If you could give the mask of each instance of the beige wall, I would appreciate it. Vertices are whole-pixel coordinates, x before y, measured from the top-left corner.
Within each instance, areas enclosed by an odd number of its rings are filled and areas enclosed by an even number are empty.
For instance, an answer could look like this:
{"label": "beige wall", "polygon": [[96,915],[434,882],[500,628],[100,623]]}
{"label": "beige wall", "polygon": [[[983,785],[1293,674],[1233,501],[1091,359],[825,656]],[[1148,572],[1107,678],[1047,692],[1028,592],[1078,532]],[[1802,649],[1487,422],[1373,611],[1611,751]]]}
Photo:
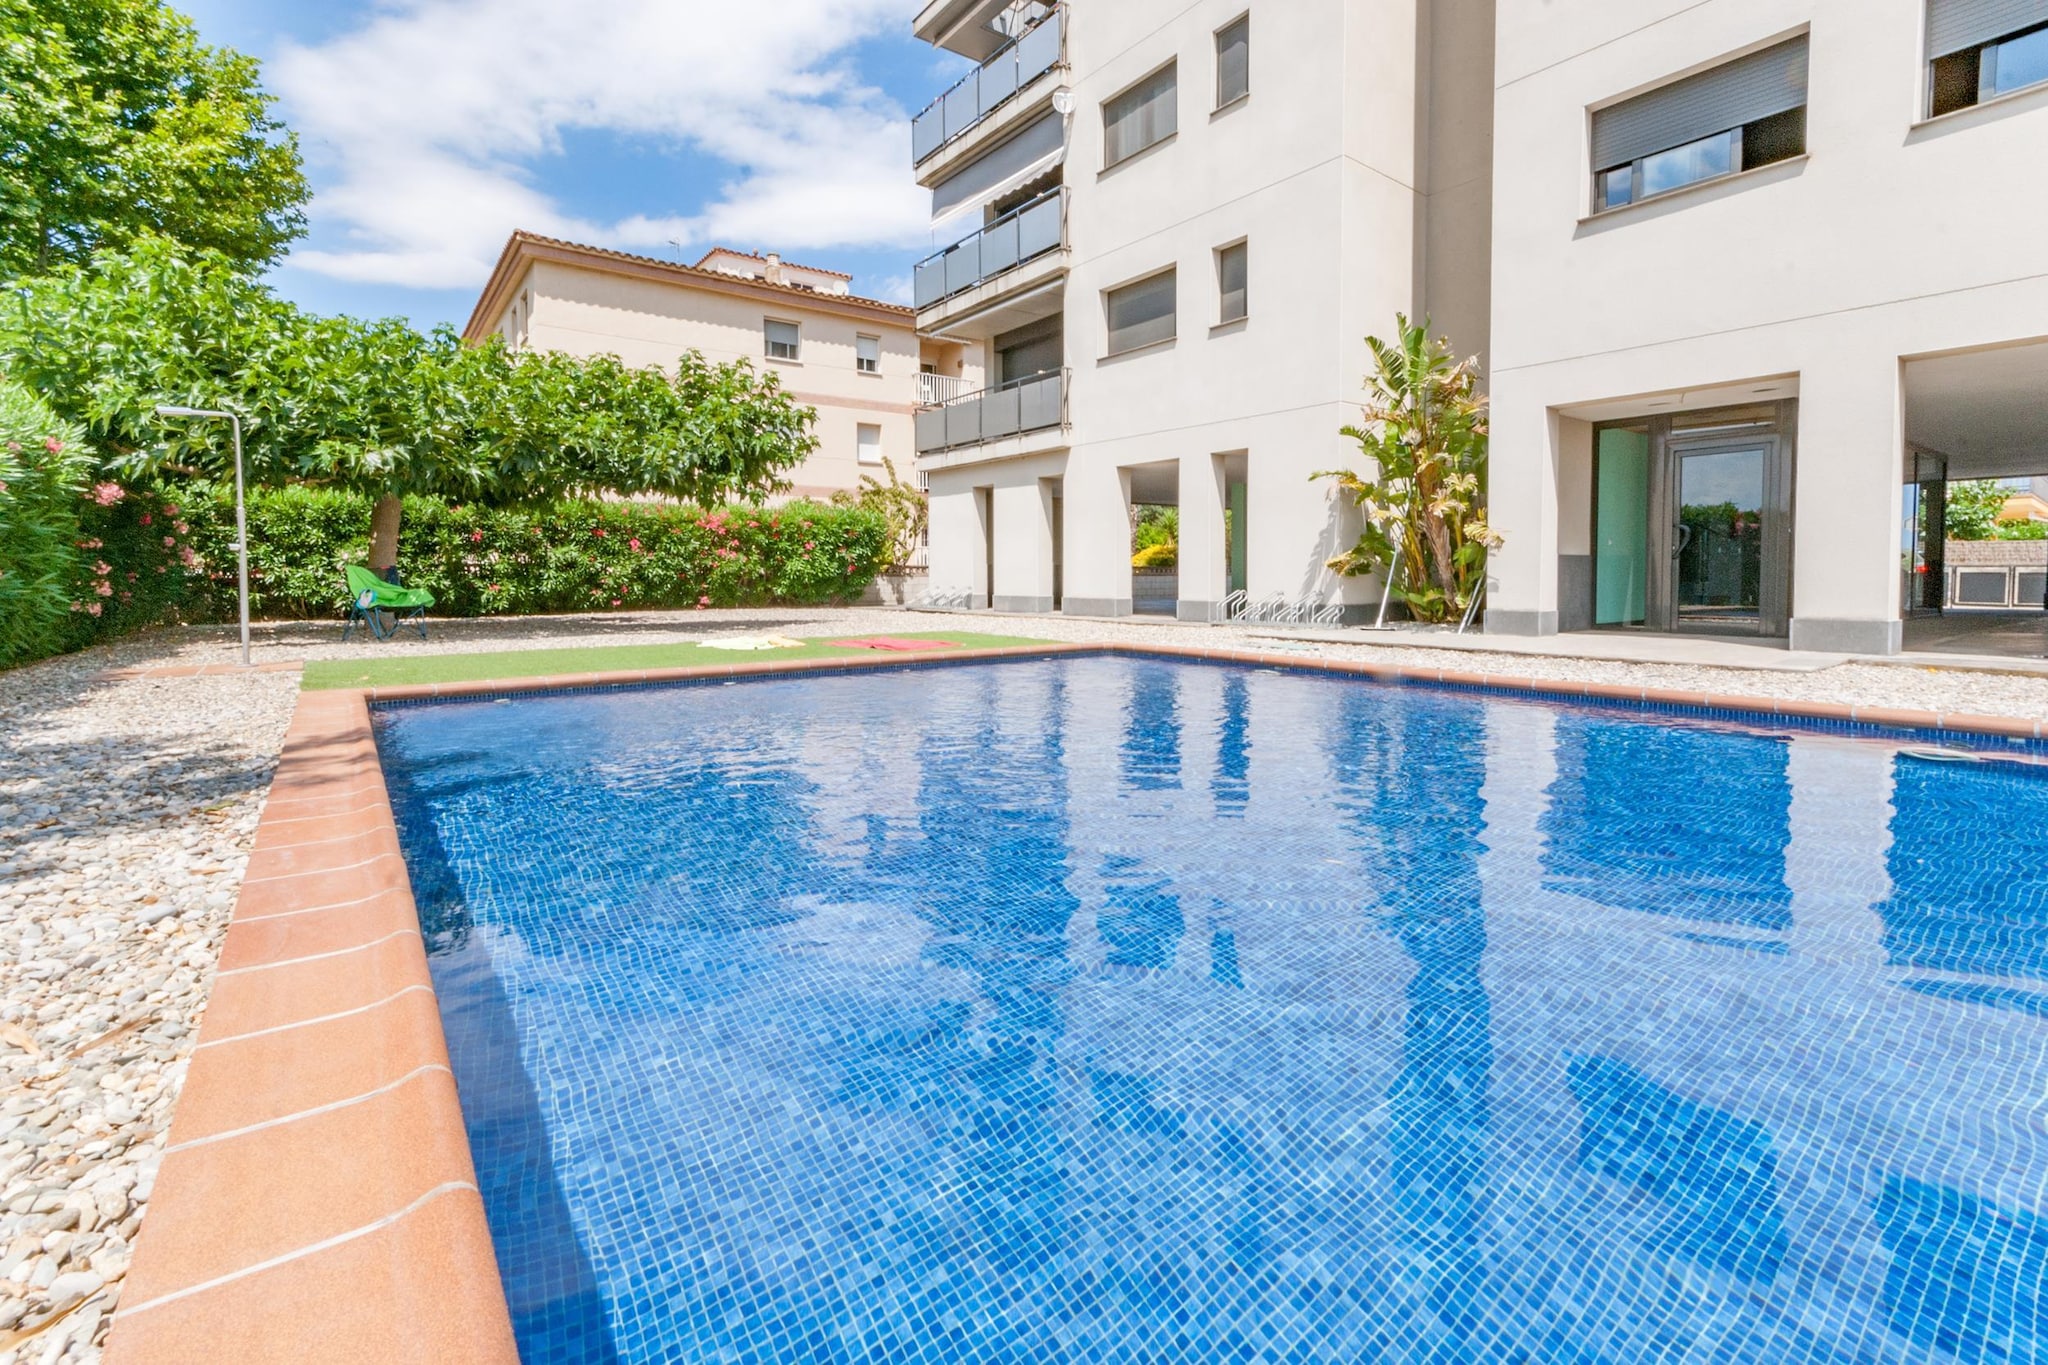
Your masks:
{"label": "beige wall", "polygon": [[[1604,0],[1500,0],[1494,176],[1492,514],[1508,545],[1496,559],[1488,629],[1526,634],[1558,628],[1559,554],[1573,554],[1586,479],[1563,418],[1697,406],[1701,390],[1799,397],[1792,644],[1829,649],[1896,650],[1903,462],[1902,359],[2033,338],[2048,332],[2048,184],[2021,170],[2048,160],[2048,90],[1925,123],[1922,0],[1652,0],[1620,7]],[[1811,26],[1808,156],[1590,219],[1589,108]]]}
{"label": "beige wall", "polygon": [[[496,329],[515,344],[581,355],[614,354],[630,366],[670,366],[681,353],[695,348],[715,363],[743,359],[777,376],[788,393],[817,409],[819,449],[789,477],[797,493],[815,496],[857,487],[862,472],[881,476],[881,465],[858,462],[858,427],[863,424],[881,427],[881,451],[907,480],[913,463],[912,426],[921,347],[908,318],[863,318],[813,305],[796,296],[762,299],[648,280],[542,260],[530,268]],[[801,330],[800,359],[791,362],[765,356],[764,323],[769,318],[797,323]],[[882,345],[880,374],[864,374],[856,368],[856,336],[876,336]]]}

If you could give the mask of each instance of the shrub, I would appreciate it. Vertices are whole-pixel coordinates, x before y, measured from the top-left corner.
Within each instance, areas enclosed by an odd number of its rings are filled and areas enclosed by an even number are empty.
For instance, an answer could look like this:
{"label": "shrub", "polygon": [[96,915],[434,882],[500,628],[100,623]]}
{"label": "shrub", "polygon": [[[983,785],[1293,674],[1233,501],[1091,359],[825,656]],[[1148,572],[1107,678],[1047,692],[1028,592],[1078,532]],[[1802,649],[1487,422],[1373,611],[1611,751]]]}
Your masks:
{"label": "shrub", "polygon": [[[530,508],[494,509],[416,499],[406,504],[398,563],[405,582],[433,592],[438,616],[483,616],[658,608],[821,603],[858,597],[889,556],[887,522],[873,511],[800,502],[774,508],[738,507],[709,511],[669,504],[568,500]],[[370,499],[354,493],[293,489],[259,492],[250,501],[252,613],[268,617],[334,617],[346,608],[343,566],[367,563]],[[232,492],[210,489],[194,532],[207,572],[205,590],[188,605],[188,615],[227,620],[235,610]]]}
{"label": "shrub", "polygon": [[81,432],[60,420],[31,390],[0,378],[0,667],[16,664],[61,650],[72,633],[70,605],[83,561],[79,517],[90,465],[82,455]]}
{"label": "shrub", "polygon": [[2048,523],[2024,518],[1999,519],[1995,527],[1995,539],[2011,541],[2031,541],[2048,539]]}
{"label": "shrub", "polygon": [[1177,567],[1177,544],[1171,540],[1152,544],[1138,551],[1131,559],[1132,566],[1137,569]]}

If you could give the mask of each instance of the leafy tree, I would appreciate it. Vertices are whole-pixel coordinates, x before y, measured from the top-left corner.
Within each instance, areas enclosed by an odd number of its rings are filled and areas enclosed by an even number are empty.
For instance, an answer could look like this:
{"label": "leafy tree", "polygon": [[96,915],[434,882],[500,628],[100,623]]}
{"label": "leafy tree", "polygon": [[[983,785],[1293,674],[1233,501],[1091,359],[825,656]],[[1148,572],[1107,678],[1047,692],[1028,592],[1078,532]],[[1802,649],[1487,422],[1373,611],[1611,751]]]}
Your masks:
{"label": "leafy tree", "polygon": [[498,341],[467,347],[450,328],[423,335],[400,320],[371,321],[310,315],[281,300],[216,253],[187,253],[160,239],[146,239],[133,250],[27,282],[0,316],[0,363],[45,394],[60,413],[81,422],[104,465],[124,476],[230,476],[233,456],[224,423],[165,422],[153,414],[157,403],[230,408],[243,415],[248,476],[260,484],[342,487],[374,498],[372,564],[394,564],[403,497],[410,495],[501,505],[588,491],[663,495],[707,506],[770,492],[815,446],[813,413],[743,361],[715,366],[693,352],[680,358],[673,374],[627,367],[609,355],[585,360],[549,352],[510,353]]}
{"label": "leafy tree", "polygon": [[159,234],[254,269],[272,262],[306,228],[302,208],[309,195],[295,138],[271,117],[271,98],[260,88],[258,63],[234,51],[202,45],[191,22],[158,0],[0,0],[0,276],[43,272],[62,262],[84,263],[96,250],[123,248],[145,234]]}
{"label": "leafy tree", "polygon": [[1366,338],[1375,360],[1362,424],[1343,428],[1374,468],[1370,476],[1348,470],[1326,471],[1313,477],[1335,479],[1359,507],[1366,525],[1356,545],[1327,564],[1344,575],[1392,572],[1394,593],[1419,621],[1442,621],[1465,610],[1483,579],[1486,553],[1501,542],[1485,522],[1483,503],[1488,439],[1486,401],[1477,389],[1477,360],[1456,361],[1447,339],[1427,336],[1427,321],[1418,326],[1397,314],[1397,342]]}
{"label": "leafy tree", "polygon": [[1996,538],[1996,523],[2010,494],[1998,480],[1951,481],[1947,486],[1946,537],[1958,541],[1982,541]]}
{"label": "leafy tree", "polygon": [[2048,523],[2024,518],[2000,519],[1995,528],[1997,539],[2009,541],[2027,541],[2048,540]]}

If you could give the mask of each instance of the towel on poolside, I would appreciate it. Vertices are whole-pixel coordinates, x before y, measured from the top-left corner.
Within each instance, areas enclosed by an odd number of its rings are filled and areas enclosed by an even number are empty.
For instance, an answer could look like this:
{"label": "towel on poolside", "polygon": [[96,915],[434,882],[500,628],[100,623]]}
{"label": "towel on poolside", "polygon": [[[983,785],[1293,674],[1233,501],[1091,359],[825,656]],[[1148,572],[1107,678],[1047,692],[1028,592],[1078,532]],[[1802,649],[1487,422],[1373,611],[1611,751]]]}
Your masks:
{"label": "towel on poolside", "polygon": [[743,636],[704,640],[699,642],[705,648],[733,651],[759,651],[785,648],[802,647],[804,642],[780,636],[754,637]]}
{"label": "towel on poolside", "polygon": [[836,647],[896,651],[921,651],[956,648],[960,647],[957,642],[884,636],[839,640],[830,642]]}

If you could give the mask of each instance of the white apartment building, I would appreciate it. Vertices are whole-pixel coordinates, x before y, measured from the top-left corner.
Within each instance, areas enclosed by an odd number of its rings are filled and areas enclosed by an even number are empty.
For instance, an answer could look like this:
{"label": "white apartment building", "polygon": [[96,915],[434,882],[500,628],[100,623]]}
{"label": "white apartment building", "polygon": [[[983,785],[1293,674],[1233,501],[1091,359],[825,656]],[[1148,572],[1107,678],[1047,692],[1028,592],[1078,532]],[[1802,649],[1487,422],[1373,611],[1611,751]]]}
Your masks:
{"label": "white apartment building", "polygon": [[1811,649],[1896,652],[1921,592],[1939,601],[1941,537],[1916,537],[1912,514],[1922,493],[1938,502],[1943,480],[2048,472],[2048,188],[2024,169],[2048,162],[2048,0],[1657,0],[1624,6],[1592,0],[1500,0],[1496,116],[1491,509],[1507,546],[1494,560],[1488,631],[1520,634],[1609,627],[1754,633]]}
{"label": "white apartment building", "polygon": [[1086,0],[1072,6],[998,0],[932,0],[914,22],[917,36],[982,64],[915,121],[913,157],[942,231],[959,241],[917,267],[917,329],[987,376],[987,385],[918,414],[919,467],[931,481],[931,592],[998,609],[1117,616],[1133,611],[1130,514],[1137,503],[1179,508],[1178,615],[1211,620],[1233,591],[1367,612],[1373,585],[1332,575],[1324,563],[1356,537],[1352,511],[1315,472],[1342,466],[1356,450],[1338,432],[1355,417],[1368,333],[1389,331],[1396,312],[1430,313],[1473,351],[1485,348],[1492,6],[1484,0],[1425,5],[1374,0]]}
{"label": "white apartment building", "polygon": [[1356,417],[1368,333],[1388,333],[1397,310],[1424,317],[1487,367],[1494,409],[1489,518],[1507,540],[1491,564],[1486,629],[1502,635],[1601,630],[1732,634],[1827,650],[1890,653],[1911,642],[1913,614],[1942,600],[1942,537],[1920,533],[1951,479],[2048,474],[2048,192],[2029,171],[2048,163],[2048,0],[1126,0],[1058,5],[932,0],[914,22],[918,36],[985,64],[917,121],[914,156],[940,223],[979,229],[919,269],[918,329],[984,367],[992,388],[918,414],[918,448],[933,491],[933,588],[1006,610],[1129,611],[1126,522],[1134,501],[1180,506],[1182,617],[1209,620],[1229,590],[1364,607],[1377,585],[1334,580],[1321,565],[1355,530],[1316,472],[1357,458],[1337,428]]}
{"label": "white apartment building", "polygon": [[495,334],[515,349],[534,347],[583,356],[611,354],[633,367],[668,367],[693,348],[715,363],[741,359],[778,376],[786,392],[818,411],[818,449],[788,476],[794,495],[816,497],[858,488],[862,475],[883,476],[885,458],[908,480],[913,460],[913,414],[932,381],[920,376],[925,362],[909,308],[852,295],[849,275],[785,262],[778,257],[715,248],[692,266],[520,233],[512,235],[464,330],[470,342]]}

